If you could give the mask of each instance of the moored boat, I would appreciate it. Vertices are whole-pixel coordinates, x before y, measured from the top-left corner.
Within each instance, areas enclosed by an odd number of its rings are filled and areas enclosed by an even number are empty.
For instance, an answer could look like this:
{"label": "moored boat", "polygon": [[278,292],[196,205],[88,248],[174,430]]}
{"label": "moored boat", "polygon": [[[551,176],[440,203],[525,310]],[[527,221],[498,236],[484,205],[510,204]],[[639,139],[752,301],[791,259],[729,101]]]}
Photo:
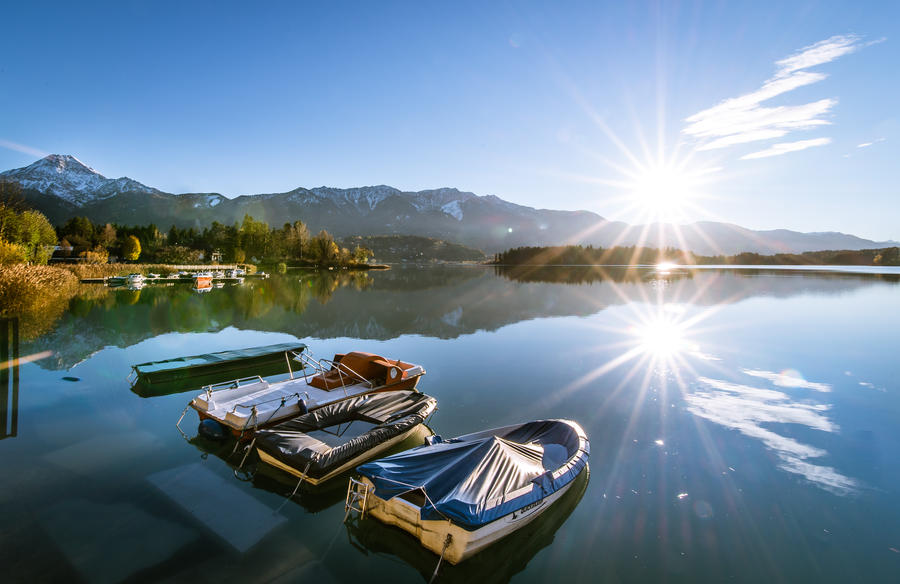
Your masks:
{"label": "moored boat", "polygon": [[419,431],[427,431],[423,424],[436,408],[436,399],[414,390],[402,390],[367,394],[328,405],[256,433],[255,444],[260,461],[293,475],[312,485],[317,485],[342,473],[365,461],[375,457]]}
{"label": "moored boat", "polygon": [[[259,368],[278,363],[286,370],[290,363],[290,359],[306,350],[306,344],[293,342],[216,352],[198,355],[186,356],[137,364],[132,366],[132,372],[129,377],[135,385],[158,386],[195,380],[207,383],[230,380],[239,372],[246,372],[251,368]],[[201,382],[196,382],[195,389]]]}
{"label": "moored boat", "polygon": [[399,527],[417,537],[422,545],[455,565],[534,520],[564,495],[587,465],[589,443],[583,430],[577,423],[566,420],[540,420],[466,435],[447,441],[435,439],[434,443],[361,465],[357,470],[361,476],[360,482],[351,479],[348,489],[348,505],[385,523]]}
{"label": "moored boat", "polygon": [[271,383],[258,376],[209,386],[188,404],[196,410],[201,420],[212,419],[227,427],[233,434],[244,437],[253,432],[315,409],[356,396],[383,391],[414,389],[425,371],[422,366],[397,360],[389,360],[371,353],[357,352],[336,355],[333,360],[324,359],[318,360],[305,352],[297,355],[304,367],[302,376],[295,376],[291,371],[291,379]]}
{"label": "moored boat", "polygon": [[213,278],[212,273],[208,272],[200,272],[192,275],[192,280],[196,289],[210,288]]}

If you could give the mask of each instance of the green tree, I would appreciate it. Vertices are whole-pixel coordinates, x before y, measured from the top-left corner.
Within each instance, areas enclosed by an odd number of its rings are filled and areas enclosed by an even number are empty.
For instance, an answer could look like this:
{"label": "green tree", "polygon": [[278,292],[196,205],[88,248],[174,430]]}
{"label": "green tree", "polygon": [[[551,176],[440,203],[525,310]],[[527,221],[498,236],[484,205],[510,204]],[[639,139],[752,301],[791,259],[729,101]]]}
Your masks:
{"label": "green tree", "polygon": [[129,235],[123,240],[122,247],[122,254],[125,259],[131,261],[136,261],[141,253],[141,244],[137,237],[133,235]]}
{"label": "green tree", "polygon": [[70,241],[75,247],[84,247],[88,248],[93,247],[95,230],[92,222],[86,217],[71,217],[63,226],[60,232],[60,237],[64,237]]}
{"label": "green tree", "polygon": [[374,255],[373,251],[369,248],[357,245],[354,250],[353,254],[353,258],[355,262],[360,263],[366,263],[370,257]]}
{"label": "green tree", "polygon": [[327,231],[323,229],[315,236],[310,241],[309,248],[311,259],[317,263],[326,265],[336,263],[339,256],[340,250],[333,238]]}

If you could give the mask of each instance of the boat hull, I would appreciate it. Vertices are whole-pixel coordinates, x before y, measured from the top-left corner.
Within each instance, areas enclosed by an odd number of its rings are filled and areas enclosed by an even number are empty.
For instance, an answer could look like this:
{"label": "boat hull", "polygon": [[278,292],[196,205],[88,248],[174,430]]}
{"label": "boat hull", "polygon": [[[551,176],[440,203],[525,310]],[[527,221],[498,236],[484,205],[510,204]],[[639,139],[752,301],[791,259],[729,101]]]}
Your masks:
{"label": "boat hull", "polygon": [[[546,497],[488,523],[473,530],[466,529],[450,520],[421,520],[420,515],[420,507],[407,501],[400,497],[385,500],[373,494],[374,484],[366,477],[362,477],[362,482],[368,486],[369,492],[366,501],[365,513],[387,524],[395,526],[406,531],[418,539],[423,547],[439,555],[452,564],[456,564],[463,561],[535,520],[564,495],[576,481],[571,481]],[[580,471],[585,472],[587,465]]]}
{"label": "boat hull", "polygon": [[424,424],[419,424],[405,432],[391,439],[386,441],[371,449],[362,453],[321,477],[310,476],[298,469],[284,463],[261,449],[256,449],[261,461],[271,466],[301,479],[305,483],[315,486],[319,485],[350,470],[356,466],[381,454],[393,448],[405,440],[418,435],[423,439],[431,433]]}

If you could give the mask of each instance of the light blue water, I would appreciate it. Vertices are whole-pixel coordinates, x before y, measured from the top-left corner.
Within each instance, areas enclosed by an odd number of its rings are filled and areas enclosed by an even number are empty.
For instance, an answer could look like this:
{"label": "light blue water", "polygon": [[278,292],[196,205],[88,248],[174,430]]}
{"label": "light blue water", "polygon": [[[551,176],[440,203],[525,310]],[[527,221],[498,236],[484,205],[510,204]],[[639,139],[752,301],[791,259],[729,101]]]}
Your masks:
{"label": "light blue water", "polygon": [[[667,275],[607,273],[602,279],[581,269],[528,271],[514,274],[482,268],[409,268],[365,275],[344,282],[299,274],[198,295],[179,287],[112,292],[74,300],[66,313],[38,338],[22,340],[20,355],[54,354],[21,366],[16,409],[11,379],[6,382],[6,434],[15,414],[16,434],[1,440],[0,555],[4,581],[261,581],[301,579],[427,581],[438,559],[400,532],[369,522],[342,526],[344,483],[282,503],[294,484],[261,474],[249,481],[237,479],[224,453],[183,439],[174,426],[192,392],[144,398],[131,392],[126,377],[135,362],[300,339],[320,357],[356,349],[423,364],[428,371],[419,388],[440,401],[432,428],[447,437],[531,419],[568,417],[581,423],[591,440],[590,481],[536,528],[467,565],[442,567],[439,581],[742,582],[890,582],[900,573],[900,286],[897,275],[758,270],[705,270]],[[193,438],[197,415],[189,412],[182,427]]]}

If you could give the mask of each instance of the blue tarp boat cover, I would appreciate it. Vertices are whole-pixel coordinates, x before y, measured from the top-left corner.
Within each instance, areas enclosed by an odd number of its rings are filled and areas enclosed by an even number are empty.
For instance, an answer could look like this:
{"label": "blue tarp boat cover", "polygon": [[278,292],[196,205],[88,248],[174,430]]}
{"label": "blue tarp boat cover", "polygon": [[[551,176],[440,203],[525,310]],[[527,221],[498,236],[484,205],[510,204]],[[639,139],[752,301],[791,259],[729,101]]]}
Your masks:
{"label": "blue tarp boat cover", "polygon": [[577,423],[565,420],[542,420],[475,433],[417,448],[359,466],[356,471],[374,482],[376,495],[385,500],[420,489],[426,494],[426,502],[421,508],[420,519],[450,519],[468,529],[474,529],[546,497],[573,481],[587,464],[589,446],[585,433]]}

